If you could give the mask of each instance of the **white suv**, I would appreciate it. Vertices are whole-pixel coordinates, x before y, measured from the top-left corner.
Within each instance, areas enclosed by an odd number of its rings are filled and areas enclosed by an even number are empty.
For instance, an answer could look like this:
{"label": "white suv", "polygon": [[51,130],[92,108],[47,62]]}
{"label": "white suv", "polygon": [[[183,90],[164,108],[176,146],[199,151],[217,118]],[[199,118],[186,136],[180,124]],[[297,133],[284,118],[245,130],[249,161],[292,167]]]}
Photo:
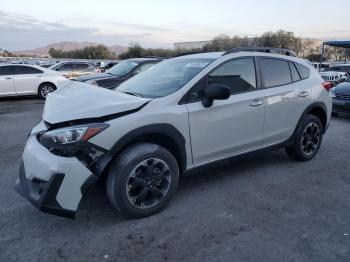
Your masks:
{"label": "white suv", "polygon": [[16,187],[19,192],[43,211],[73,218],[82,197],[99,178],[106,177],[106,189],[108,197],[115,208],[125,215],[135,217],[149,216],[162,209],[174,195],[180,175],[191,169],[223,159],[266,149],[285,147],[289,156],[300,161],[311,160],[317,153],[330,120],[332,100],[322,85],[323,80],[315,69],[304,60],[293,56],[291,52],[278,50],[279,54],[269,49],[234,49],[227,52],[204,53],[178,57],[164,61],[120,85],[115,91],[97,88],[83,83],[74,82],[48,96],[43,114],[43,119],[31,132],[25,147]]}

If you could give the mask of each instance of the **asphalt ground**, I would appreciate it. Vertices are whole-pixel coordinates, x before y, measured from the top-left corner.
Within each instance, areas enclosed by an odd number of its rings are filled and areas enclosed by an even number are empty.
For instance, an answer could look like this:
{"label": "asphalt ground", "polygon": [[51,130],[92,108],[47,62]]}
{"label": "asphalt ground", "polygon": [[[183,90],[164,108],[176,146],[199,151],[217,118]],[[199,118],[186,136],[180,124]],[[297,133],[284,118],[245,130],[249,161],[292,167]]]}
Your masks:
{"label": "asphalt ground", "polygon": [[237,160],[228,160],[195,171],[181,180],[176,197],[164,211],[151,217],[137,220],[125,219],[115,211],[109,203],[102,186],[95,187],[83,202],[75,220],[58,217],[39,212],[35,207],[15,192],[14,188],[21,156],[28,132],[40,120],[44,101],[32,98],[0,100],[0,261],[266,261],[350,261],[350,118],[342,117],[333,118],[318,155],[310,162],[300,163],[289,159],[283,150],[275,151]]}

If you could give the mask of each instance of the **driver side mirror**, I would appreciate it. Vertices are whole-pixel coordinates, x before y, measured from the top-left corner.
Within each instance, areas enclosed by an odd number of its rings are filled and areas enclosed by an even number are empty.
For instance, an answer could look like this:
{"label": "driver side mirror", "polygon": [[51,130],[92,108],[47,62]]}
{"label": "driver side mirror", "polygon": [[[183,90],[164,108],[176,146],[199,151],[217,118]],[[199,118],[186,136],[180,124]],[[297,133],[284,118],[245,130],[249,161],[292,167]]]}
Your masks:
{"label": "driver side mirror", "polygon": [[204,107],[210,107],[213,105],[213,101],[216,100],[224,100],[229,98],[231,93],[230,88],[227,86],[219,84],[211,84],[205,88],[204,93],[204,101],[202,102]]}

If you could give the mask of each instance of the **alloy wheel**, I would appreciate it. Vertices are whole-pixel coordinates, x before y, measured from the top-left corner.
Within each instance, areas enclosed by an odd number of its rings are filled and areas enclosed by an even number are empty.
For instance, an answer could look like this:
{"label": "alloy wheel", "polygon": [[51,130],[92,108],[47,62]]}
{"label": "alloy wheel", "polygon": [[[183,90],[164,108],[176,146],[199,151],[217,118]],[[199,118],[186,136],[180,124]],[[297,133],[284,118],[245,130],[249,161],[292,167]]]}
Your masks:
{"label": "alloy wheel", "polygon": [[150,208],[156,205],[165,197],[169,190],[171,182],[171,174],[169,166],[163,160],[155,158],[149,158],[139,163],[132,171],[129,176],[127,180],[126,187],[126,192],[127,198],[130,204],[138,208],[145,209]]}
{"label": "alloy wheel", "polygon": [[52,86],[48,85],[44,85],[41,89],[40,92],[42,97],[45,98],[46,98],[48,94],[54,91],[54,88]]}
{"label": "alloy wheel", "polygon": [[301,147],[303,152],[307,155],[312,155],[317,149],[319,145],[321,134],[319,126],[316,123],[312,122],[305,127],[301,140]]}

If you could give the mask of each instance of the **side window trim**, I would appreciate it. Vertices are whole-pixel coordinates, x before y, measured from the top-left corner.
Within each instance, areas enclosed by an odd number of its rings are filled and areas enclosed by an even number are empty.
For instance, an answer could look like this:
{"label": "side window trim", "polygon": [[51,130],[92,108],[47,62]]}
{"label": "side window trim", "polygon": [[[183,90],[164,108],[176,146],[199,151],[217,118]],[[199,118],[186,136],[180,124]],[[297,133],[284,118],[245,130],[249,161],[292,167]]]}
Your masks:
{"label": "side window trim", "polygon": [[[290,60],[289,65],[290,71],[292,79],[292,82],[290,83],[295,83],[303,80],[306,80],[302,78],[300,73],[295,63],[291,61]],[[298,80],[293,81],[293,77],[291,66],[295,66],[293,67],[295,68],[298,75],[300,79]]]}
{"label": "side window trim", "polygon": [[[205,79],[208,79],[208,76],[214,71],[220,67],[224,65],[233,61],[246,58],[250,58],[253,59],[254,67],[255,71],[255,75],[256,89],[254,90],[250,90],[232,94],[229,96],[237,95],[245,93],[254,92],[262,89],[262,84],[260,75],[260,71],[259,67],[257,63],[258,62],[255,56],[244,56],[240,57],[237,57],[229,59],[216,66],[194,84],[192,86],[186,93],[179,101],[178,103],[179,105],[199,102],[203,101],[200,99],[196,101],[188,101],[188,97],[191,91],[197,84]],[[208,80],[206,80],[207,84]]]}

